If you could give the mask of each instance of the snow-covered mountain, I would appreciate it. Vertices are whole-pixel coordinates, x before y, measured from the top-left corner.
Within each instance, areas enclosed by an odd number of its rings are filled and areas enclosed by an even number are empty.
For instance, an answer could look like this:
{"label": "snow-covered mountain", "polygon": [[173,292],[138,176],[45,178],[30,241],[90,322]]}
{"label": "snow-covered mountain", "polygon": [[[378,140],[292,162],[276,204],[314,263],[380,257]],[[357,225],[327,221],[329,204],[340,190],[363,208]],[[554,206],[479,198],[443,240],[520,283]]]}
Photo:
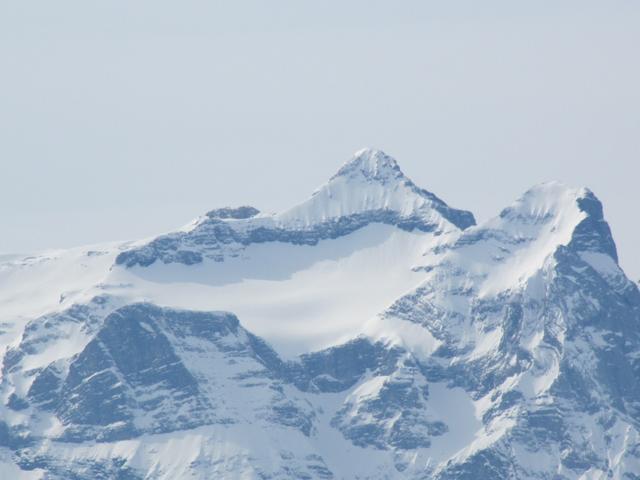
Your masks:
{"label": "snow-covered mountain", "polygon": [[496,217],[478,226],[470,212],[455,209],[408,179],[392,158],[377,150],[361,150],[306,201],[286,211],[268,215],[248,206],[213,210],[180,230],[144,241],[94,246],[25,257],[6,257],[0,263],[0,340],[3,361],[0,384],[0,478],[93,479],[259,478],[266,479],[640,479],[640,292],[619,267],[615,246],[600,203],[591,191],[550,183],[534,187]]}

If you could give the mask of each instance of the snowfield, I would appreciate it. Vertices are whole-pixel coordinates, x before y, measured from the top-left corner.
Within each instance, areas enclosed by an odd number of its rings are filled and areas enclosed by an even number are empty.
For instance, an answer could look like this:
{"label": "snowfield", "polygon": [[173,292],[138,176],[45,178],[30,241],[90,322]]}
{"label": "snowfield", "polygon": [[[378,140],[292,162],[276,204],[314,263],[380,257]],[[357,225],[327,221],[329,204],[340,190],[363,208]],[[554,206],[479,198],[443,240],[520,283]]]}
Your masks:
{"label": "snowfield", "polygon": [[494,218],[477,226],[471,213],[453,208],[406,177],[394,159],[379,150],[361,150],[307,200],[281,213],[268,214],[248,206],[213,210],[180,229],[154,238],[37,254],[0,256],[0,478],[49,479],[303,478],[312,479],[640,479],[640,292],[619,267],[615,244],[597,197],[586,188],[574,189],[555,182],[535,186]]}

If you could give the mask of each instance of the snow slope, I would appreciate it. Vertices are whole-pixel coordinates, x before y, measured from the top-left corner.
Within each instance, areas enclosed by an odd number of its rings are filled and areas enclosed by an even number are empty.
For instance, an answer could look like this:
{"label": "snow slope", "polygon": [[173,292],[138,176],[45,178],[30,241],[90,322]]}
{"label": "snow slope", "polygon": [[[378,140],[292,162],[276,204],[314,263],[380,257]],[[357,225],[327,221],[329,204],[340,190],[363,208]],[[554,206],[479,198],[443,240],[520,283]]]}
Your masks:
{"label": "snow slope", "polygon": [[0,341],[3,347],[0,391],[0,474],[14,478],[150,478],[239,478],[640,479],[640,292],[618,266],[616,249],[599,200],[588,190],[550,183],[534,187],[494,218],[477,227],[471,213],[454,209],[407,178],[392,158],[377,150],[361,150],[307,200],[284,212],[269,215],[249,207],[215,209],[181,229],[149,240],[45,253],[31,257],[3,257],[0,264]]}

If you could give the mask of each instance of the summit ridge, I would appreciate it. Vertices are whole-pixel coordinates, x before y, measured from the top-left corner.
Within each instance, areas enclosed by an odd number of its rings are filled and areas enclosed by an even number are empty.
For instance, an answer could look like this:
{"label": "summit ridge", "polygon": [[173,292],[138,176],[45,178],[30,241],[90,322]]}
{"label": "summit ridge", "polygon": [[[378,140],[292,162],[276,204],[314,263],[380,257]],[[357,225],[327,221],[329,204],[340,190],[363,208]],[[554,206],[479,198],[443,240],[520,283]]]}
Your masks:
{"label": "summit ridge", "polygon": [[440,234],[457,232],[475,224],[475,219],[470,212],[453,208],[430,192],[419,188],[402,173],[395,160],[380,150],[365,149],[359,152],[306,200],[291,208],[280,213],[258,215],[258,210],[251,207],[229,208],[214,210],[191,225],[187,231],[174,232],[123,252],[118,256],[117,263],[129,266],[148,266],[155,262],[193,264],[209,259],[222,262],[229,254],[234,256],[251,244],[277,241],[301,245],[314,245],[323,240],[339,238],[372,224],[386,224],[408,231],[416,230]]}
{"label": "summit ridge", "polygon": [[534,186],[496,216],[477,225],[471,212],[455,209],[405,176],[394,159],[378,149],[359,150],[309,198],[283,212],[269,214],[248,206],[215,208],[182,229],[147,240],[93,246],[0,260],[0,478],[63,480],[212,478],[426,480],[527,479],[546,480],[640,480],[640,291],[619,266],[616,247],[600,201],[591,190],[550,182]]}
{"label": "summit ridge", "polygon": [[357,175],[361,175],[367,178],[376,180],[394,178],[404,178],[404,175],[399,166],[396,160],[381,150],[370,148],[364,148],[354,153],[351,159],[346,162],[331,179],[341,176]]}

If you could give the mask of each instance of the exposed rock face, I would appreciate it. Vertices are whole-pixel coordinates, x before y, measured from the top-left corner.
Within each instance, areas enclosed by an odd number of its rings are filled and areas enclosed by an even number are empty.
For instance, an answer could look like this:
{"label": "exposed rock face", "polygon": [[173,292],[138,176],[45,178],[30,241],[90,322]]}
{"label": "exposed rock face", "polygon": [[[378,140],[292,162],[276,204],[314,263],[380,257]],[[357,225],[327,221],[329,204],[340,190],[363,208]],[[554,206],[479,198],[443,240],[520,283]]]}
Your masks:
{"label": "exposed rock face", "polygon": [[197,264],[208,258],[218,261],[238,255],[247,245],[268,242],[284,242],[296,245],[315,245],[320,241],[344,236],[373,223],[385,223],[409,231],[416,229],[427,232],[439,232],[453,228],[463,229],[476,224],[471,212],[453,209],[431,193],[419,188],[405,176],[392,158],[378,150],[362,150],[307,201],[281,214],[258,216],[259,211],[251,207],[229,208],[211,211],[188,231],[173,233],[158,238],[146,245],[123,252],[117,258],[116,263],[129,267],[150,265],[159,260],[165,263]]}
{"label": "exposed rock face", "polygon": [[[135,247],[120,245],[114,265],[96,285],[60,297],[60,305],[40,315],[18,317],[6,306],[2,334],[4,349],[0,390],[0,470],[49,479],[142,478],[287,478],[546,479],[640,479],[640,292],[619,267],[616,248],[600,202],[591,191],[550,183],[534,187],[496,217],[477,227],[470,213],[453,209],[406,178],[393,159],[378,151],[367,150],[359,153],[306,202],[278,215],[263,215],[251,207],[214,210],[187,229]],[[275,329],[262,338],[249,331],[234,312],[202,311],[201,306],[221,280],[214,275],[223,265],[238,271],[228,281],[251,305],[256,299],[242,285],[257,278],[262,289],[298,277],[326,274],[336,283],[342,278],[326,265],[352,266],[355,244],[368,269],[380,260],[373,241],[350,244],[337,254],[341,244],[325,243],[351,237],[372,224],[384,224],[401,236],[414,231],[419,254],[409,273],[416,283],[365,322],[357,333],[333,339],[328,346],[291,357],[269,346],[283,331],[295,341],[305,330],[323,327],[309,322],[307,303],[295,303],[318,294],[318,284],[301,282],[298,294],[282,295],[276,311],[299,318],[299,329]],[[246,263],[269,258],[268,270],[282,263],[294,265],[285,273],[258,276]],[[1,267],[16,277],[55,260],[26,260]],[[279,244],[280,258],[250,256],[249,246]],[[195,291],[190,308],[167,307],[187,291]],[[73,262],[101,262],[97,255],[74,256]],[[180,267],[179,282],[170,268]],[[387,282],[399,281],[394,270]]]}

